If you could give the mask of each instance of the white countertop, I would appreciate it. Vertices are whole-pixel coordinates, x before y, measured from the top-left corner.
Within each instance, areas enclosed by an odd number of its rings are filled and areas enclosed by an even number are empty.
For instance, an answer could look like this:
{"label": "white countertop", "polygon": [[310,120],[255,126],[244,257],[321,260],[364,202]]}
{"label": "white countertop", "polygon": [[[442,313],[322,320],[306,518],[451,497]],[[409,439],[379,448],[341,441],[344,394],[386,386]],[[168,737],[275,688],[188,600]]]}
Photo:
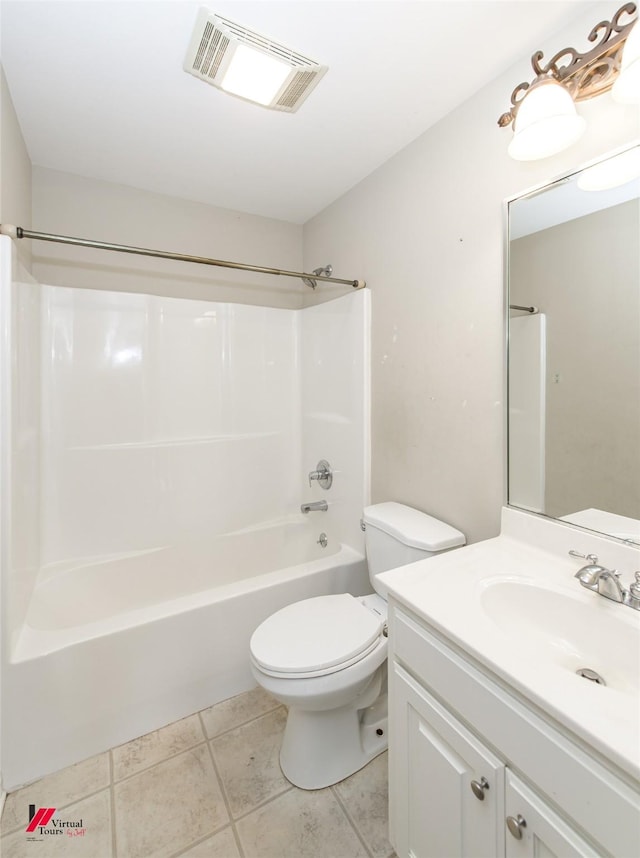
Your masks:
{"label": "white countertop", "polygon": [[[573,575],[586,562],[568,556],[568,548],[599,554],[602,565],[621,569],[623,583],[628,586],[640,564],[640,552],[607,539],[506,508],[501,536],[384,573],[380,578],[390,595],[526,698],[633,778],[640,779],[640,612],[584,589]],[[608,685],[602,687],[575,674],[578,667],[591,668],[603,676]]]}

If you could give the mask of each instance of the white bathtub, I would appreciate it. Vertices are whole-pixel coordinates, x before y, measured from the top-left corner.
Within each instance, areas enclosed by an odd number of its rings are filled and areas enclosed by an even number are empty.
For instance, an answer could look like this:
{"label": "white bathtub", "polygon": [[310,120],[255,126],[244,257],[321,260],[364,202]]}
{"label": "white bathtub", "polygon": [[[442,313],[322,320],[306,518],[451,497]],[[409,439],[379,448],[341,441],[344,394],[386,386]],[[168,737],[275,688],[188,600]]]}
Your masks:
{"label": "white bathtub", "polygon": [[148,732],[254,686],[248,662],[248,642],[255,627],[272,612],[296,600],[333,592],[370,592],[364,556],[353,549],[330,542],[325,550],[316,541],[324,523],[312,514],[188,545],[167,547],[49,567],[40,573],[23,629],[13,647],[5,684],[6,710],[3,721],[4,787],[10,789]]}

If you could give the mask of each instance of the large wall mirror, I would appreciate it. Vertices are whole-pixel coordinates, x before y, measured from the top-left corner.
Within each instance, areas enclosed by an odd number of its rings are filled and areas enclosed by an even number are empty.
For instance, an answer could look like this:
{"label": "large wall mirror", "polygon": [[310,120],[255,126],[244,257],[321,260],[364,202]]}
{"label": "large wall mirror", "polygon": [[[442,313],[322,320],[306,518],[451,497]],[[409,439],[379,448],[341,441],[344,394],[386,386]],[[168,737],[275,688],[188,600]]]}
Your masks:
{"label": "large wall mirror", "polygon": [[[640,178],[632,173],[640,161],[640,147],[636,146],[508,204],[508,504],[640,544]],[[623,171],[617,180],[605,177],[616,167]]]}

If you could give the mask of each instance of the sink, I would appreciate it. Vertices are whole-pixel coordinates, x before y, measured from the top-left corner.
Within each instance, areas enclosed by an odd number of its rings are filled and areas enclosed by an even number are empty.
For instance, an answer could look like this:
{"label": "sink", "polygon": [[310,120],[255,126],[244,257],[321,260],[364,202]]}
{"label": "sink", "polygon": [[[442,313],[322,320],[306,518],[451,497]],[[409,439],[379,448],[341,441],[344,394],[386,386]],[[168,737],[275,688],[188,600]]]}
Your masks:
{"label": "sink", "polygon": [[640,623],[634,622],[637,612],[595,594],[581,592],[576,580],[576,594],[550,587],[528,579],[503,576],[482,581],[480,599],[481,610],[508,638],[508,646],[513,649],[524,648],[543,664],[548,662],[574,673],[585,668],[594,671],[604,679],[607,688],[637,694],[640,690]]}
{"label": "sink", "polygon": [[[559,522],[504,507],[501,535],[380,574],[389,594],[391,607],[396,601],[423,622],[427,631],[456,648],[461,657],[470,659],[474,667],[501,682],[506,693],[515,695],[525,706],[533,703],[537,711],[601,754],[603,758],[639,780],[640,771],[640,612],[583,588],[574,576],[582,562],[568,552],[599,555],[604,566],[621,570],[625,586],[629,586],[635,570],[640,569],[639,548]],[[604,686],[576,673],[581,670],[593,671],[605,680]]]}

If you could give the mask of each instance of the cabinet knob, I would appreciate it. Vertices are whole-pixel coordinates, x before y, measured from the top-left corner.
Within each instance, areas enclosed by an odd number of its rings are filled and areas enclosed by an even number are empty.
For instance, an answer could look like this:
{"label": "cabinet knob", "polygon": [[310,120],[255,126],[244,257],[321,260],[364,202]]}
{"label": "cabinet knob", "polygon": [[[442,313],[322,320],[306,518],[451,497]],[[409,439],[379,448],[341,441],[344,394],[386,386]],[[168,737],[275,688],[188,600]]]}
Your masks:
{"label": "cabinet knob", "polygon": [[522,839],[522,831],[526,826],[526,821],[519,813],[516,817],[508,816],[506,820],[507,826],[509,831],[515,839],[520,840]]}
{"label": "cabinet knob", "polygon": [[479,781],[477,780],[472,780],[470,785],[473,793],[478,800],[483,801],[485,797],[485,791],[489,789],[489,784],[487,780],[482,776]]}

